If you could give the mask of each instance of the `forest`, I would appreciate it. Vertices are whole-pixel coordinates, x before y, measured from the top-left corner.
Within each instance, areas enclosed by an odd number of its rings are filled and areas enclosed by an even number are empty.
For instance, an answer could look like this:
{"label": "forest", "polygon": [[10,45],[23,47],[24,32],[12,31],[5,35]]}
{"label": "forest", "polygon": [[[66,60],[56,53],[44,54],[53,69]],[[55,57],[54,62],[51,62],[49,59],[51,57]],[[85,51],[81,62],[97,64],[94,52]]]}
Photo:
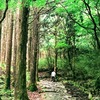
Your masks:
{"label": "forest", "polygon": [[[100,0],[0,0],[0,100],[95,100],[100,100]],[[64,87],[61,92],[63,91],[67,91],[64,95],[65,99],[62,99],[58,96],[53,96],[57,91],[50,90],[50,91],[47,90],[43,91],[41,85],[46,83],[48,88],[50,84],[52,89],[55,83],[59,87],[55,86],[60,92],[61,88],[59,84],[61,83]],[[51,72],[54,70],[56,73],[55,82],[51,82]],[[66,96],[70,93],[71,97],[70,99],[68,99]],[[42,97],[43,94],[47,94],[47,98]],[[52,93],[50,98],[48,92]],[[35,96],[39,96],[39,99],[35,98]],[[44,86],[43,90],[46,87]],[[75,99],[71,99],[72,97]]]}

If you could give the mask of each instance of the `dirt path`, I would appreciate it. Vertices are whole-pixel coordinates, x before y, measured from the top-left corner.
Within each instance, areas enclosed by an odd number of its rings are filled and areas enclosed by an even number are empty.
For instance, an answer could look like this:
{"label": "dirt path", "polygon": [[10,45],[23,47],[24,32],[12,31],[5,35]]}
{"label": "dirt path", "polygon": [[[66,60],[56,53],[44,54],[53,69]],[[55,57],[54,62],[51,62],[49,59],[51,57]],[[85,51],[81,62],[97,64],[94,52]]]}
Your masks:
{"label": "dirt path", "polygon": [[71,95],[67,93],[67,90],[66,90],[64,85],[60,82],[53,82],[45,80],[42,80],[38,83],[42,90],[42,91],[41,95],[44,100],[76,100],[76,98],[71,96]]}

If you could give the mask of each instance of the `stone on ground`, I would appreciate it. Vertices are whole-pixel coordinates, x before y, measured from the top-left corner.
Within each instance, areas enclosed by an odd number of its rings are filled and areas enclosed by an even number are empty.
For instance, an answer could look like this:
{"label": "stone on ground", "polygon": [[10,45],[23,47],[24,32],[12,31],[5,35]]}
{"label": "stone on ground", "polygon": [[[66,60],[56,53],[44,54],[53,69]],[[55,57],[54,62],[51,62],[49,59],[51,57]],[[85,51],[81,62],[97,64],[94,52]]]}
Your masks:
{"label": "stone on ground", "polygon": [[42,93],[41,94],[44,99],[45,100],[76,100],[76,98],[71,96],[71,95],[67,93],[67,90],[66,90],[64,85],[60,82],[54,82],[43,80],[42,79],[39,83],[39,84],[42,89]]}

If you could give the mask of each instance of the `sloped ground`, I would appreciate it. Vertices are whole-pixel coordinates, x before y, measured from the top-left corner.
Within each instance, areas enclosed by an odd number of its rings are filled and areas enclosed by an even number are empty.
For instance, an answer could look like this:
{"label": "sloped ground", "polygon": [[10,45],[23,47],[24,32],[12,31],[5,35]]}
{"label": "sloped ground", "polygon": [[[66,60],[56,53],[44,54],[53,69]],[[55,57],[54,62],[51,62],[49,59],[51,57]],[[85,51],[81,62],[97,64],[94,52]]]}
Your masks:
{"label": "sloped ground", "polygon": [[42,89],[42,93],[41,94],[43,99],[46,100],[76,100],[76,97],[72,97],[71,95],[67,93],[67,90],[66,90],[64,85],[60,82],[54,82],[46,80],[41,80],[39,83],[39,84]]}
{"label": "sloped ground", "polygon": [[[40,73],[39,77],[40,79],[40,81],[38,83],[38,91],[34,92],[32,92],[28,91],[28,95],[30,100],[88,100],[88,95],[85,94],[77,88],[72,85],[67,83],[65,84],[64,85],[61,81],[57,82],[52,82],[50,78],[50,77],[49,73],[48,75],[45,73]],[[14,96],[9,90],[9,94],[8,92],[6,93],[3,91],[2,90],[4,87],[4,75],[1,71],[0,73],[0,95],[2,99],[3,100],[13,100],[13,96]],[[94,99],[91,100],[100,100],[100,99],[96,98]]]}
{"label": "sloped ground", "polygon": [[62,83],[63,82],[53,82],[49,80],[51,79],[46,80],[42,80],[44,79],[40,80],[40,82],[38,83],[41,88],[40,94],[41,94],[42,99],[37,99],[40,100],[100,100],[100,97],[94,97],[90,99],[88,99],[88,94],[84,93],[78,88],[75,87],[70,84],[69,83],[64,86]]}
{"label": "sloped ground", "polygon": [[34,92],[32,92],[28,91],[28,96],[30,100],[43,100],[40,93],[38,91]]}
{"label": "sloped ground", "polygon": [[78,88],[72,85],[72,84],[67,83],[66,82],[65,87],[67,91],[67,93],[68,93],[74,97],[76,97],[76,100],[90,100],[88,98],[88,94],[87,94],[83,92]]}
{"label": "sloped ground", "polygon": [[62,80],[61,78],[59,82],[52,82],[50,78],[50,75],[49,74],[45,72],[46,73],[41,73],[39,74],[40,80],[40,82],[38,83],[42,90],[40,91],[41,93],[41,97],[42,95],[43,100],[100,100],[100,97],[92,97],[91,99],[87,99],[89,98],[89,94],[84,93],[81,89],[80,91],[80,88],[76,87],[73,85],[67,82],[66,83],[62,83],[61,80]]}

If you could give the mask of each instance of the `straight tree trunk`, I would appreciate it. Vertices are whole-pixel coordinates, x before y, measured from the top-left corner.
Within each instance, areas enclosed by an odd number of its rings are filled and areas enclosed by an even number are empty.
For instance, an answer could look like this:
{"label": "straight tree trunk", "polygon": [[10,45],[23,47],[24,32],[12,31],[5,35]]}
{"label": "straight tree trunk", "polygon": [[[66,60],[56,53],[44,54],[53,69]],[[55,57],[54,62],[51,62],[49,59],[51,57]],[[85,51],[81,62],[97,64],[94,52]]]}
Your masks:
{"label": "straight tree trunk", "polygon": [[9,23],[8,27],[7,40],[6,49],[7,47],[6,54],[6,82],[5,89],[10,89],[10,77],[11,71],[10,73],[11,65],[11,54],[12,50],[11,52],[12,48],[12,41],[13,27],[13,21],[12,12],[9,11],[8,15],[9,14],[8,18],[9,16],[9,20],[8,23],[9,21],[8,25]]}
{"label": "straight tree trunk", "polygon": [[36,70],[36,81],[38,81],[39,80],[38,75],[38,71],[39,59],[39,35],[38,33],[38,37],[37,46],[37,63],[36,67],[37,65]]}
{"label": "straight tree trunk", "polygon": [[66,19],[66,25],[68,29],[68,32],[66,32],[66,43],[70,46],[67,51],[68,59],[69,66],[71,70],[72,74],[72,76],[75,80],[75,57],[74,59],[75,53],[75,32],[74,27],[73,27],[75,23],[70,19],[70,15],[69,13]]}
{"label": "straight tree trunk", "polygon": [[[1,23],[0,25],[0,63],[1,61]],[[0,19],[2,15],[2,11],[0,9]]]}
{"label": "straight tree trunk", "polygon": [[31,54],[32,46],[31,48],[32,44],[32,40],[31,31],[30,29],[28,32],[28,38],[27,51],[27,67],[29,72],[30,72],[31,60]]}
{"label": "straight tree trunk", "polygon": [[39,18],[38,13],[37,15],[38,9],[36,8],[34,8],[34,19],[35,17],[33,24],[33,43],[34,43],[32,47],[33,47],[33,53],[32,51],[33,56],[32,54],[33,58],[32,56],[33,64],[33,66],[31,68],[31,74],[30,78],[31,76],[30,85],[32,88],[31,90],[33,91],[37,90],[36,84],[37,76],[37,65],[38,59],[37,61],[38,55],[38,39],[39,41],[38,36],[38,28],[39,30],[38,24]]}
{"label": "straight tree trunk", "polygon": [[[19,15],[20,13],[19,18],[19,26],[18,24],[19,30],[18,32],[17,47],[18,45],[17,50],[17,60],[16,58],[17,62],[17,66],[16,64],[17,68],[15,69],[17,69],[16,76],[17,74],[16,78],[15,91],[15,98],[13,99],[18,100],[29,100],[28,98],[26,86],[26,48],[28,31],[28,22],[27,24],[28,20],[28,16],[29,12],[28,8],[22,5],[22,8],[20,10]],[[22,4],[24,4],[24,0],[22,2]]]}
{"label": "straight tree trunk", "polygon": [[7,33],[7,25],[8,27],[7,15],[6,17],[2,23],[1,30],[1,34],[2,32],[1,37],[1,49],[0,53],[1,51],[1,57],[0,55],[1,61],[1,63],[4,64],[5,63],[6,53],[6,47]]}
{"label": "straight tree trunk", "polygon": [[16,11],[15,11],[13,19],[14,20],[13,23],[13,32],[12,45],[12,60],[11,64],[13,68],[13,86],[15,86],[16,76],[16,56],[17,46],[17,42],[16,44],[17,40],[16,42],[17,35],[16,32],[17,34],[16,25],[18,24],[17,21],[18,18],[16,17],[18,17],[16,13],[18,12]]}
{"label": "straight tree trunk", "polygon": [[58,54],[56,46],[57,44],[57,34],[55,30],[55,59],[54,66],[54,70],[57,74],[57,62]]}
{"label": "straight tree trunk", "polygon": [[1,61],[1,24],[0,26],[0,63]]}
{"label": "straight tree trunk", "polygon": [[30,20],[28,20],[28,23],[30,23],[28,27],[28,37],[27,50],[27,68],[30,73],[31,67],[32,65],[33,67],[32,53],[33,55],[32,51],[33,53],[33,42],[32,38],[33,40],[32,34],[33,36],[33,23],[30,22],[33,21],[33,16],[32,15],[34,10],[32,9],[34,8],[30,8],[30,11],[29,16],[31,16]]}

